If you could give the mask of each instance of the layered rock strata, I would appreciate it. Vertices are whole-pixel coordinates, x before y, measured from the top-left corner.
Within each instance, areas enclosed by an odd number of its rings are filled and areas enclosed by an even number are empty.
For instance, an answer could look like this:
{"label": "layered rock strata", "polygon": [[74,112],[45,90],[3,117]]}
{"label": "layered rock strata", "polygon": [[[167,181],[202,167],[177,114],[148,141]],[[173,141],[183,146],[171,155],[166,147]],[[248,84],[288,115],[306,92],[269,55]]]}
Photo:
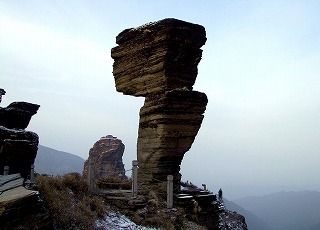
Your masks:
{"label": "layered rock strata", "polygon": [[[2,174],[4,166],[9,166],[9,173],[20,173],[23,178],[26,178],[30,176],[31,165],[34,164],[38,148],[39,138],[37,134],[33,132],[27,131],[25,129],[28,125],[30,121],[32,116],[37,113],[37,111],[40,106],[35,104],[24,102],[12,102],[8,107],[2,108],[0,106],[0,169]],[[0,89],[0,93],[4,92]]]}
{"label": "layered rock strata", "polygon": [[93,146],[90,150],[88,160],[85,161],[84,166],[83,176],[88,178],[88,171],[89,163],[91,160],[93,167],[93,179],[97,179],[108,176],[109,177],[125,177],[125,172],[124,165],[122,159],[125,147],[121,140],[111,135],[104,136],[106,137],[101,137]]}
{"label": "layered rock strata", "polygon": [[53,229],[53,222],[50,215],[48,210],[44,206],[42,202],[39,198],[39,193],[36,191],[27,189],[23,186],[24,178],[22,178],[20,174],[11,174],[6,176],[0,175],[0,226],[2,230],[9,229]]}
{"label": "layered rock strata", "polygon": [[113,71],[117,91],[122,92],[128,95],[141,96],[145,96],[153,93],[157,93],[182,87],[185,87],[190,90],[195,82],[198,71],[197,66],[201,59],[202,53],[200,47],[204,45],[206,41],[205,30],[202,26],[174,19],[165,19],[154,23],[150,23],[134,29],[129,29],[125,30],[118,35],[116,39],[118,46],[112,49],[111,55],[114,60]]}
{"label": "layered rock strata", "polygon": [[175,19],[165,19],[154,23],[150,23],[134,29],[127,29],[120,33],[116,39],[118,46],[112,49],[111,55],[114,60],[113,71],[117,91],[127,95],[144,96],[146,101],[140,111],[137,151],[139,166],[138,181],[140,188],[153,189],[165,194],[167,175],[174,175],[175,192],[179,191],[180,177],[180,165],[184,155],[190,148],[201,125],[207,102],[206,94],[192,90],[198,72],[197,67],[202,55],[200,47],[204,45],[206,41],[205,27]]}

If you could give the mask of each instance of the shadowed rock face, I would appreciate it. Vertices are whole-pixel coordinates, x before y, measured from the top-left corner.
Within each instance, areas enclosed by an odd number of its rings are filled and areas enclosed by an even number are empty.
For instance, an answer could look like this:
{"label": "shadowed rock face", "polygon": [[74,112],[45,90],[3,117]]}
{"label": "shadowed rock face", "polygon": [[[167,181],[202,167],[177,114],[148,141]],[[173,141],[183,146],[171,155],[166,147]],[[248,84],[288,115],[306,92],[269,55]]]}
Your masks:
{"label": "shadowed rock face", "polygon": [[96,142],[89,152],[89,156],[88,160],[84,163],[84,167],[83,176],[87,178],[89,163],[89,161],[93,162],[93,168],[94,176],[93,174],[94,179],[97,179],[108,176],[112,177],[121,175],[121,176],[125,177],[125,172],[124,165],[122,159],[125,147],[121,140],[116,138],[111,135],[107,135],[106,137],[101,137],[99,141]]}
{"label": "shadowed rock face", "polygon": [[9,173],[11,174],[16,173],[20,173],[23,178],[26,178],[30,175],[31,165],[34,164],[38,148],[39,138],[37,134],[33,132],[22,130],[7,129],[0,125],[0,170],[0,174],[4,173],[3,172],[4,166],[9,166]]}
{"label": "shadowed rock face", "polygon": [[[140,118],[138,138],[138,146],[139,178],[142,184],[147,184],[152,183],[154,186],[158,181],[167,181],[167,175],[173,175],[174,179],[175,191],[179,190],[179,186],[181,177],[180,172],[180,165],[184,155],[190,148],[200,128],[207,102],[207,96],[202,92],[178,90],[167,91],[164,95],[157,95],[146,97],[144,105],[140,110]],[[161,185],[166,187],[166,184]]]}
{"label": "shadowed rock face", "polygon": [[158,22],[150,23],[134,29],[127,29],[118,35],[116,41],[118,46],[112,49],[111,55],[114,59],[113,72],[117,91],[129,95],[145,97],[145,102],[140,111],[140,116],[137,148],[139,165],[138,182],[142,189],[145,185],[149,188],[162,191],[166,190],[167,175],[174,175],[175,192],[179,191],[180,173],[180,165],[184,155],[190,148],[201,125],[207,102],[206,94],[192,90],[198,72],[197,67],[203,51],[199,48],[206,43],[205,30],[202,26],[174,19],[165,19]]}
{"label": "shadowed rock face", "polygon": [[38,110],[40,106],[38,105],[26,102],[14,102],[5,108],[0,108],[0,125],[10,129],[24,129],[28,126],[32,116],[37,113],[37,109]]}
{"label": "shadowed rock face", "polygon": [[[0,108],[0,174],[4,173],[3,172],[4,166],[9,166],[9,173],[20,173],[22,177],[27,178],[30,174],[31,165],[34,164],[38,148],[39,138],[37,134],[29,131],[24,130],[28,125],[30,121],[32,116],[37,113],[37,111],[40,106],[35,104],[24,102],[13,102],[8,106],[4,108]],[[0,89],[0,94],[4,95],[6,91]]]}

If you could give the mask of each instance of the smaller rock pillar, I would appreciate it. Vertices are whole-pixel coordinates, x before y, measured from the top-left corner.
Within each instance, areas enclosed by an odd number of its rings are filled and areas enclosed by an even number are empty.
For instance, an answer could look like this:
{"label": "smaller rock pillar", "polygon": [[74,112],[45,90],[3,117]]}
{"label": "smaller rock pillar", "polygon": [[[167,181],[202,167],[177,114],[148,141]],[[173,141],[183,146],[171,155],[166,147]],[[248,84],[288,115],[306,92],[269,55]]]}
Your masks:
{"label": "smaller rock pillar", "polygon": [[138,173],[138,162],[137,160],[133,160],[132,163],[132,196],[133,198],[137,197],[138,191],[138,183],[137,179]]}
{"label": "smaller rock pillar", "polygon": [[167,178],[167,208],[169,209],[173,208],[173,175],[168,175]]}

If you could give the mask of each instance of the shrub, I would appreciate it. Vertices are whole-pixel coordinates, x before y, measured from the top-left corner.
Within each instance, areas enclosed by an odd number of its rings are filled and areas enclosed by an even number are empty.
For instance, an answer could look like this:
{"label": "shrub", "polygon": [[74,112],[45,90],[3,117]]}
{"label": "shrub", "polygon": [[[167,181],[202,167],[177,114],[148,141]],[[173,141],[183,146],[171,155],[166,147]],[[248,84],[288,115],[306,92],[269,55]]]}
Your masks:
{"label": "shrub", "polygon": [[42,198],[47,205],[55,221],[56,228],[61,229],[95,229],[95,220],[104,216],[104,206],[102,198],[98,197],[91,197],[88,188],[86,181],[77,173],[69,173],[62,177],[51,177],[40,175],[36,177],[36,183]]}

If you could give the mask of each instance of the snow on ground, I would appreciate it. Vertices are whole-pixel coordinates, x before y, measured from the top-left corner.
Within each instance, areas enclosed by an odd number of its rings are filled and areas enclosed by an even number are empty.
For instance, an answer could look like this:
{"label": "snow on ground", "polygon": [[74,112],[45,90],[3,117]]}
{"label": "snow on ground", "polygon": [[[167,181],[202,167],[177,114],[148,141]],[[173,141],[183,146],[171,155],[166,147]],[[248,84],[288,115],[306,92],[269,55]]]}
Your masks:
{"label": "snow on ground", "polygon": [[118,212],[111,211],[107,213],[106,214],[104,220],[98,220],[96,221],[96,225],[97,227],[106,229],[111,230],[157,230],[154,228],[149,228],[137,225],[125,216]]}
{"label": "snow on ground", "polygon": [[219,214],[219,229],[224,230],[232,229],[233,230],[242,230],[247,229],[247,228],[246,224],[239,219],[239,215],[235,212],[233,212],[226,210],[228,211],[223,212]]}

